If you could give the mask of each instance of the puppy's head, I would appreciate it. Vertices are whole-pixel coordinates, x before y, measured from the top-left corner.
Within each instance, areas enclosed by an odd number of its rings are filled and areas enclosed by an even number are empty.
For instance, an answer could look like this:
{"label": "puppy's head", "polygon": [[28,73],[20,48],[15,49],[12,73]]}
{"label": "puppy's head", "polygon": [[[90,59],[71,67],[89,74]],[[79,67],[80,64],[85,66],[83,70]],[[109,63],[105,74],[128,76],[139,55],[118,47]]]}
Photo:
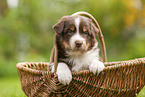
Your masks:
{"label": "puppy's head", "polygon": [[60,21],[56,24],[53,27],[54,31],[55,29],[57,41],[59,41],[60,46],[61,46],[68,52],[72,52],[83,53],[90,50],[94,47],[96,42],[97,42],[96,37],[97,34],[99,30],[96,28],[91,19],[87,18],[88,17],[81,16],[77,15],[79,16],[66,16],[62,17]]}

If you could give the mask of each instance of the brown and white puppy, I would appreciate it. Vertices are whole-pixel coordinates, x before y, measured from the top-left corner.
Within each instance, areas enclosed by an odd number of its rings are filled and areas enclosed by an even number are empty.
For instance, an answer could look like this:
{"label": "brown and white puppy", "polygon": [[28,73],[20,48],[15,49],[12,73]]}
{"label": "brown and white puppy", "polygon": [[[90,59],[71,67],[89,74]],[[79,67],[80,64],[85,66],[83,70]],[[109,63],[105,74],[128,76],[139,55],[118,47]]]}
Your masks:
{"label": "brown and white puppy", "polygon": [[[60,21],[56,24],[53,27],[53,28],[56,32],[56,42],[58,49],[58,65],[56,74],[58,75],[58,79],[62,84],[66,85],[70,83],[72,79],[71,71],[75,71],[88,70],[88,69],[95,74],[98,73],[103,70],[105,66],[104,65],[103,63],[99,61],[99,54],[98,43],[96,39],[96,36],[98,32],[98,30],[93,23],[92,20],[86,17],[77,15],[73,15],[71,16],[66,16],[62,17]],[[52,67],[52,72],[54,71],[54,67]]]}

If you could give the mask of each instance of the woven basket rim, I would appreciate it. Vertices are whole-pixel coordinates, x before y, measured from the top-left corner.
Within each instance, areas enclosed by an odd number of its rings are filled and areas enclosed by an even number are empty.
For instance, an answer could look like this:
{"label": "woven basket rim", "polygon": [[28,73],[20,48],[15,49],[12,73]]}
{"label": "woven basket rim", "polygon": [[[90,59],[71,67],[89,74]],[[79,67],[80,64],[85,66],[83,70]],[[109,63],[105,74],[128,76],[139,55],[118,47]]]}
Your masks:
{"label": "woven basket rim", "polygon": [[[137,58],[133,60],[124,61],[112,62],[105,62],[105,64],[104,62],[105,66],[104,70],[102,72],[106,71],[107,70],[116,69],[122,67],[129,66],[138,65],[138,63],[142,64],[141,63],[145,64],[145,57],[143,58]],[[17,63],[16,67],[17,69],[25,71],[30,73],[37,74],[47,73],[51,71],[47,70],[49,71],[38,70],[26,67],[26,65],[33,64],[39,64],[37,65],[41,64],[49,66],[49,62],[19,62],[21,63]],[[78,71],[72,72],[72,75],[81,75],[85,73],[85,74],[89,74],[92,73],[88,70],[84,70],[82,71]],[[52,74],[54,74],[53,72]]]}
{"label": "woven basket rim", "polygon": [[31,64],[39,64],[48,65],[49,67],[49,62],[19,62],[21,63],[17,63],[16,68],[23,71],[29,72],[35,74],[40,74],[48,72],[49,71],[38,70],[26,67],[24,66]]}

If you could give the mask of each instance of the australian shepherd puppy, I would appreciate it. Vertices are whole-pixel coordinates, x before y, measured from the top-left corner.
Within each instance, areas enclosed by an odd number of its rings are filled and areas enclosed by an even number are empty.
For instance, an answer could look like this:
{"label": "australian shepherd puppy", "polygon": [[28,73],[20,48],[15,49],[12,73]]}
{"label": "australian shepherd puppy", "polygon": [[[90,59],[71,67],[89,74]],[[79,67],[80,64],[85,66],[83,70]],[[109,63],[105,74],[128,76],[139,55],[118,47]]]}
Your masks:
{"label": "australian shepherd puppy", "polygon": [[[96,36],[99,30],[95,26],[91,19],[88,18],[83,16],[76,15],[72,15],[70,16],[66,16],[62,17],[60,21],[56,24],[53,27],[56,33],[56,42],[58,50],[58,65],[56,74],[58,75],[58,79],[62,84],[67,85],[71,82],[72,78],[71,71],[78,71],[85,70],[89,70],[95,74],[101,72],[104,68],[105,67],[103,63],[99,61],[99,54],[98,43],[96,39]],[[52,72],[54,71],[54,67],[52,67]]]}

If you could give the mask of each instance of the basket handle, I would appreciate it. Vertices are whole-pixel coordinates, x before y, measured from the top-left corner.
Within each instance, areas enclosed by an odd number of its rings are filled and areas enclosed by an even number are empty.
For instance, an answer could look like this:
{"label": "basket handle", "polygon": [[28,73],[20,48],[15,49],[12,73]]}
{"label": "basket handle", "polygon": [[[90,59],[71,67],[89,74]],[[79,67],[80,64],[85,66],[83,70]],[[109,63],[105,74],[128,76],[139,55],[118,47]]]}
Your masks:
{"label": "basket handle", "polygon": [[[98,23],[94,17],[90,14],[86,12],[77,12],[73,14],[72,13],[72,17],[74,15],[83,15],[92,19],[95,24],[96,28],[97,26],[99,30],[98,35],[99,40],[101,48],[101,52],[103,60],[103,62],[107,62],[107,60],[106,49],[103,35],[100,27]],[[56,43],[56,34],[55,36],[55,43],[54,47],[55,45],[54,50],[54,72],[55,74],[57,70],[58,60],[58,51]]]}

